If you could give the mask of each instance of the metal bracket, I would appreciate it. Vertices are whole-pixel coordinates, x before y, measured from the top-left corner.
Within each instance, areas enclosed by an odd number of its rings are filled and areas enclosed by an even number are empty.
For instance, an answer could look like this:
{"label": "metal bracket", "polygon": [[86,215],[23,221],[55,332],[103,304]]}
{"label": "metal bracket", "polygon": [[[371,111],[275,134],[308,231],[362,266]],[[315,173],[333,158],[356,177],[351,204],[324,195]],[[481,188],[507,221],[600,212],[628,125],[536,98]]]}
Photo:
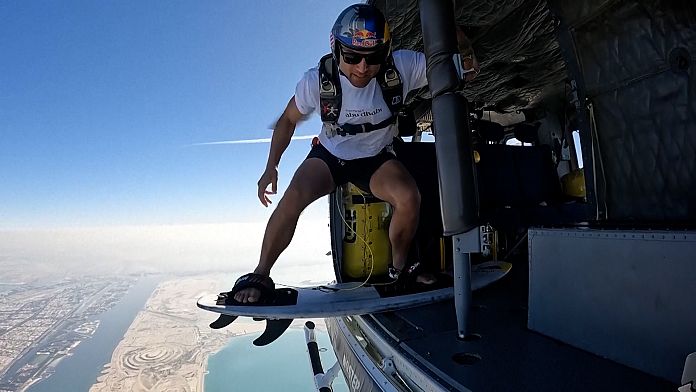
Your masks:
{"label": "metal bracket", "polygon": [[396,373],[396,369],[393,361],[391,357],[385,357],[387,358],[383,358],[381,365],[382,370],[387,374],[392,376]]}
{"label": "metal bracket", "polygon": [[468,232],[453,237],[455,241],[455,253],[482,253],[486,255],[490,254],[493,249],[495,241],[495,229],[489,225],[481,226]]}
{"label": "metal bracket", "polygon": [[480,253],[482,250],[482,226],[471,230],[468,232],[453,236],[453,241],[455,253]]}
{"label": "metal bracket", "polygon": [[465,338],[471,303],[471,270],[470,253],[480,253],[482,249],[482,244],[489,240],[491,236],[484,235],[483,227],[478,227],[468,232],[453,236],[453,248],[454,295],[457,324],[458,337],[461,339]]}
{"label": "metal bracket", "polygon": [[496,232],[494,228],[490,225],[480,226],[480,252],[485,256],[496,255],[496,250],[495,248],[496,244]]}

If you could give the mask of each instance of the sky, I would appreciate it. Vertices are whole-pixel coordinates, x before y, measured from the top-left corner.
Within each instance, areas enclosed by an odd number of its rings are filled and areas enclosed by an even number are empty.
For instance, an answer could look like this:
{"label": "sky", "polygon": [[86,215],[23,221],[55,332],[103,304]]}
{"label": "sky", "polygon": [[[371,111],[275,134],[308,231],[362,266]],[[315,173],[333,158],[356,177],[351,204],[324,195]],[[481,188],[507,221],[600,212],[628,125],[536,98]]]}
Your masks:
{"label": "sky", "polygon": [[[351,2],[302,1],[218,2],[176,1],[3,1],[0,5],[0,205],[0,230],[143,225],[184,225],[266,221],[272,210],[262,207],[256,196],[256,184],[266,163],[269,143],[217,144],[223,141],[269,139],[273,131],[269,129],[283,110],[302,74],[328,52],[328,34],[337,14]],[[309,139],[293,141],[281,161],[279,191],[284,190],[296,168],[309,150]],[[307,136],[317,134],[321,122],[315,117],[299,126],[294,135]],[[320,201],[305,214],[320,219],[328,214],[325,201]]]}
{"label": "sky", "polygon": [[[299,126],[295,133],[300,139],[291,143],[282,160],[279,172],[279,192],[270,208],[263,207],[257,199],[257,182],[265,166],[269,148],[270,129],[286,105],[303,73],[327,53],[329,32],[335,18],[351,2],[322,0],[237,2],[103,0],[35,1],[3,0],[0,4],[0,262],[7,277],[12,266],[18,271],[33,266],[45,274],[80,272],[200,271],[219,268],[247,273],[256,263],[265,224],[296,169],[309,150],[311,136],[317,134],[321,124],[316,116]],[[331,275],[327,201],[323,198],[307,209],[301,218],[297,238],[284,255],[299,277],[312,270],[316,278]],[[328,268],[319,274],[307,265],[320,262]],[[237,144],[225,143],[239,140],[256,141]]]}

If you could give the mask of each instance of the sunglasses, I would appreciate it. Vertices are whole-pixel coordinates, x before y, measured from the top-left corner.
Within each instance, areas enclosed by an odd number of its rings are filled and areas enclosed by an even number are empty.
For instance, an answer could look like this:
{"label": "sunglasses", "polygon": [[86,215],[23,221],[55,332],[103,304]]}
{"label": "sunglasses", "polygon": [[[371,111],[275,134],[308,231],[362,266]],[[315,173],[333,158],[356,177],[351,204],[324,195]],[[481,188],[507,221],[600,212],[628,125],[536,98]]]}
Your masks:
{"label": "sunglasses", "polygon": [[384,51],[381,50],[376,52],[363,54],[364,53],[349,52],[341,51],[341,55],[344,61],[348,64],[355,65],[360,63],[364,58],[367,65],[375,65],[382,64],[386,57]]}

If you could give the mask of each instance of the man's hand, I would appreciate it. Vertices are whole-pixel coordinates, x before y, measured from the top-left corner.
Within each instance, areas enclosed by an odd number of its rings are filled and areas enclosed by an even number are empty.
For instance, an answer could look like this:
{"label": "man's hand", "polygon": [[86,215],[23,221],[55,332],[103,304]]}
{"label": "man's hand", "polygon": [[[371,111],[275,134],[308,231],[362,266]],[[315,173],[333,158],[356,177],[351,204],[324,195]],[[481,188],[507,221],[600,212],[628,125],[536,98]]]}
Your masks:
{"label": "man's hand", "polygon": [[[277,168],[268,166],[264,172],[258,182],[258,197],[261,203],[266,207],[273,202],[267,197],[269,195],[273,195],[277,193],[277,187],[278,173]],[[268,191],[267,188],[270,183],[271,187],[271,191]]]}
{"label": "man's hand", "polygon": [[472,51],[469,55],[464,55],[460,56],[462,68],[464,69],[464,78],[467,82],[473,80],[477,76],[480,71],[480,65]]}
{"label": "man's hand", "polygon": [[457,30],[458,50],[460,54],[461,66],[464,71],[463,74],[464,78],[467,82],[472,80],[477,76],[480,71],[480,66],[475,56],[471,42],[464,32],[462,28],[458,26]]}

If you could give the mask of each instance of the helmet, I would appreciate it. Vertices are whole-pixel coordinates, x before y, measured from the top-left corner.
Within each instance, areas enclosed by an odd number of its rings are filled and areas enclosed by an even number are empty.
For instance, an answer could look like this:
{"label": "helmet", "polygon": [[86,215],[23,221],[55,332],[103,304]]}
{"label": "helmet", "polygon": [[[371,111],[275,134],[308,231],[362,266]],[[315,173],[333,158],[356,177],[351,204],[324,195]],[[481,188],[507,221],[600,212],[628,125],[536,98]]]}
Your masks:
{"label": "helmet", "polygon": [[332,52],[335,59],[339,58],[341,47],[362,51],[366,50],[375,51],[384,51],[385,57],[390,53],[391,44],[389,27],[384,16],[376,7],[366,4],[356,4],[350,6],[340,13],[331,31],[330,43]]}

